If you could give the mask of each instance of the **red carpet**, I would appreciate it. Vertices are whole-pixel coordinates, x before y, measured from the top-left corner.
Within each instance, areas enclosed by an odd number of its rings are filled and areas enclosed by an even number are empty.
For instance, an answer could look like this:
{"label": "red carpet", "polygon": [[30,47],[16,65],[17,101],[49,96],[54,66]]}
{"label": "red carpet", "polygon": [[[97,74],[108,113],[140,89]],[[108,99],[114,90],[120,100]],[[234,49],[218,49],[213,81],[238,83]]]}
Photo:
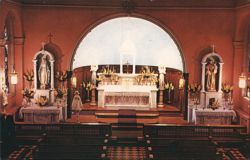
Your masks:
{"label": "red carpet", "polygon": [[135,124],[136,122],[136,110],[130,110],[120,109],[118,112],[118,123],[121,124],[125,123],[126,124]]}

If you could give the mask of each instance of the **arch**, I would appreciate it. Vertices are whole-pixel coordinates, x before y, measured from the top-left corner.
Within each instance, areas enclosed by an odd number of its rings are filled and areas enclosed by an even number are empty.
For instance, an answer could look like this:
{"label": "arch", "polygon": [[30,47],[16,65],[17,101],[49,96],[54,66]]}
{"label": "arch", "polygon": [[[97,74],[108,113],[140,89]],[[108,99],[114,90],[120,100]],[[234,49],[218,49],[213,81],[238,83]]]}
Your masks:
{"label": "arch", "polygon": [[202,63],[206,63],[207,62],[207,58],[212,57],[210,56],[215,56],[219,58],[221,64],[222,62],[223,64],[223,60],[222,57],[218,54],[214,52],[210,53],[209,53],[205,55],[202,59]]}
{"label": "arch", "polygon": [[184,55],[182,50],[181,49],[180,44],[170,30],[158,20],[152,17],[135,13],[132,14],[128,16],[127,14],[121,13],[119,14],[118,14],[106,16],[96,21],[92,24],[90,24],[88,28],[84,30],[78,41],[72,54],[70,65],[71,70],[73,69],[73,65],[75,56],[78,48],[81,43],[91,30],[105,22],[116,18],[128,17],[137,18],[147,21],[157,26],[163,30],[167,35],[169,35],[175,44],[180,54],[181,58],[182,65],[182,70],[183,72],[187,72],[187,67]]}
{"label": "arch", "polygon": [[45,50],[43,50],[38,52],[34,55],[34,56],[33,60],[37,60],[37,57],[41,54],[45,54],[49,56],[50,60],[50,61],[54,61],[54,56],[49,52]]}

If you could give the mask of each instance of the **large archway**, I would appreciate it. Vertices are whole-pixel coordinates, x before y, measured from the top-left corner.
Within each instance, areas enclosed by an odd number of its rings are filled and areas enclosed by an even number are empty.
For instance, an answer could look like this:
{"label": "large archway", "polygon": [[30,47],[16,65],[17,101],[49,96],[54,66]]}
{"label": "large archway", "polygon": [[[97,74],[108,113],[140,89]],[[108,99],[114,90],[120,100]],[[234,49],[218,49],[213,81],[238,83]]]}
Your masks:
{"label": "large archway", "polygon": [[172,68],[181,71],[185,71],[185,66],[183,57],[176,42],[170,34],[156,24],[149,21],[141,18],[131,17],[120,17],[118,18],[110,19],[98,25],[89,32],[82,40],[79,44],[75,52],[72,63],[72,69],[75,69],[79,67],[92,65],[95,64],[101,65],[110,64],[120,64],[120,56],[121,48],[125,46],[129,49],[133,48],[136,59],[136,65],[164,66],[168,68]]}

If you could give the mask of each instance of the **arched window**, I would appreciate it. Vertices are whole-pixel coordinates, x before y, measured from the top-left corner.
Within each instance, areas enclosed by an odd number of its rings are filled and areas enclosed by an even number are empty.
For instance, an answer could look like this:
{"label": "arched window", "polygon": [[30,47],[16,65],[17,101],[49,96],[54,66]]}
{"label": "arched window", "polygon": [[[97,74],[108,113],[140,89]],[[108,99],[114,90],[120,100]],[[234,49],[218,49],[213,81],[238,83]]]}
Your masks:
{"label": "arched window", "polygon": [[184,64],[181,53],[177,45],[172,36],[163,29],[154,23],[141,18],[131,17],[121,17],[117,18],[111,19],[100,24],[91,30],[82,40],[79,44],[74,56],[74,60],[72,66],[73,69],[83,66],[86,66],[94,64],[102,65],[111,64],[120,64],[120,56],[122,52],[129,51],[134,55],[136,65],[163,66],[179,70],[184,72]]}

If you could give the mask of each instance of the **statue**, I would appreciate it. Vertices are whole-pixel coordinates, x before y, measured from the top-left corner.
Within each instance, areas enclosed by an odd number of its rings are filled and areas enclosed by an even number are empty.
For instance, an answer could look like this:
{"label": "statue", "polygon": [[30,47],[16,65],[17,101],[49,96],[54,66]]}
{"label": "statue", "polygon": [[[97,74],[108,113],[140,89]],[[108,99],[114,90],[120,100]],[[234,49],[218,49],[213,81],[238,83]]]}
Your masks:
{"label": "statue", "polygon": [[218,68],[216,63],[214,59],[212,58],[210,58],[208,65],[206,67],[206,72],[207,80],[206,87],[207,91],[216,91],[216,76]]}
{"label": "statue", "polygon": [[43,55],[41,58],[41,60],[38,72],[38,77],[40,84],[40,88],[42,89],[46,89],[46,87],[49,83],[50,76],[50,72],[49,65],[47,63],[46,55]]}
{"label": "statue", "polygon": [[77,122],[79,123],[80,122],[79,120],[79,116],[81,109],[82,105],[81,96],[80,98],[80,93],[77,91],[75,91],[72,103],[72,110],[76,112],[77,118]]}

